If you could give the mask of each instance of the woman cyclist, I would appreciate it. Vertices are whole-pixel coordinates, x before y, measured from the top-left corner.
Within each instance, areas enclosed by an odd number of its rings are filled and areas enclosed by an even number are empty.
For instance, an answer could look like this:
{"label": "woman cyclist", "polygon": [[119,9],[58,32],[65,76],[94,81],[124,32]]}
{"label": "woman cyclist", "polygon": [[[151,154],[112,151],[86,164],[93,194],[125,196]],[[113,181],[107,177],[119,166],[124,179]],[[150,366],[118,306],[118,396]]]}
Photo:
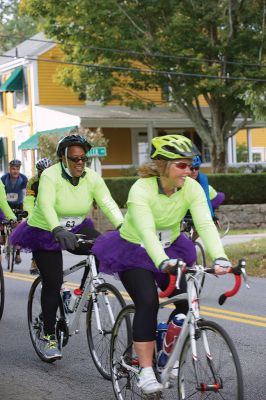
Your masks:
{"label": "woman cyclist", "polygon": [[[28,212],[28,218],[31,215],[34,208],[35,203],[38,193],[39,182],[41,175],[44,170],[52,165],[52,161],[50,159],[46,158],[41,158],[43,159],[38,160],[36,164],[37,174],[30,179],[27,184],[26,193],[23,204],[23,209]],[[30,274],[34,275],[39,273],[38,269],[35,261],[33,257],[32,259],[30,271]]]}
{"label": "woman cyclist", "polygon": [[[156,379],[152,366],[156,333],[158,306],[158,296],[156,282],[161,289],[165,289],[169,282],[169,275],[178,258],[183,260],[189,267],[196,261],[196,254],[194,244],[184,234],[180,234],[180,224],[189,208],[198,231],[214,263],[217,274],[223,274],[230,265],[211,217],[204,192],[199,184],[189,177],[193,156],[199,152],[189,138],[179,135],[168,135],[153,138],[151,153],[152,162],[143,166],[140,170],[141,177],[131,188],[127,202],[128,210],[123,224],[120,231],[108,232],[97,239],[92,250],[100,262],[100,271],[110,274],[118,274],[122,282],[132,299],[136,307],[136,311],[133,324],[133,337],[135,350],[139,359],[140,371],[138,377],[138,385],[145,394],[160,392],[163,386]],[[187,301],[183,301],[171,315],[178,313],[187,313],[188,309]],[[173,294],[186,292],[186,282],[183,276],[181,283],[181,289]]]}
{"label": "woman cyclist", "polygon": [[23,249],[27,249],[32,252],[42,279],[42,289],[41,300],[44,328],[43,355],[48,360],[55,360],[63,357],[57,343],[55,333],[56,312],[59,304],[60,289],[63,282],[62,248],[79,255],[88,254],[88,246],[78,244],[75,233],[84,234],[88,240],[96,237],[100,234],[93,228],[91,220],[85,217],[89,214],[94,199],[99,206],[116,228],[123,222],[123,217],[118,207],[112,198],[104,180],[95,172],[85,166],[88,159],[86,153],[90,150],[91,146],[86,139],[79,135],[69,135],[59,141],[57,148],[57,154],[59,158],[59,162],[45,170],[42,174],[39,184],[38,195],[34,209],[28,221],[21,224],[13,232],[11,239],[13,244],[19,244]]}

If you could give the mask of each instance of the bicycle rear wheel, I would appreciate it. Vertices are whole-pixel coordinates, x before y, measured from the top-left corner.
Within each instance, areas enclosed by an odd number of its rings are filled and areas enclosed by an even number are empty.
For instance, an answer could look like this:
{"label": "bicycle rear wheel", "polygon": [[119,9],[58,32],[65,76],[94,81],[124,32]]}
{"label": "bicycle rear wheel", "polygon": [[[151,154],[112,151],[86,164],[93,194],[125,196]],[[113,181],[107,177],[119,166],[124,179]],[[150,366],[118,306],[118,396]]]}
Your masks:
{"label": "bicycle rear wheel", "polygon": [[112,335],[110,352],[111,364],[111,377],[113,389],[117,400],[136,399],[146,399],[145,395],[142,392],[137,386],[137,373],[139,368],[138,359],[134,350],[133,343],[132,328],[135,311],[135,305],[128,305],[120,312],[115,323]]}
{"label": "bicycle rear wheel", "polygon": [[[42,284],[41,278],[40,276],[36,278],[31,287],[28,298],[27,312],[28,326],[31,340],[34,348],[37,354],[42,361],[49,363],[56,361],[48,359],[44,356],[42,351],[45,343],[43,339],[43,322],[41,302],[41,298]],[[58,310],[60,311],[60,306]]]}
{"label": "bicycle rear wheel", "polygon": [[0,321],[1,319],[3,314],[4,306],[5,294],[4,279],[2,266],[0,261]]}
{"label": "bicycle rear wheel", "polygon": [[195,360],[192,355],[190,337],[188,336],[181,351],[179,372],[178,377],[178,384],[179,400],[189,399],[198,400],[208,399],[239,400],[244,400],[243,380],[240,362],[234,345],[231,339],[224,329],[213,321],[201,321],[199,324],[199,329],[196,335],[197,360]]}
{"label": "bicycle rear wheel", "polygon": [[[126,304],[120,292],[112,285],[108,283],[103,283],[97,287],[95,295],[97,296],[94,300],[91,296],[88,304],[87,317],[87,339],[91,355],[96,367],[103,377],[109,380],[111,379],[110,364],[110,344],[113,326],[116,318],[120,311]],[[100,330],[97,321],[97,313],[98,311],[101,328]]]}

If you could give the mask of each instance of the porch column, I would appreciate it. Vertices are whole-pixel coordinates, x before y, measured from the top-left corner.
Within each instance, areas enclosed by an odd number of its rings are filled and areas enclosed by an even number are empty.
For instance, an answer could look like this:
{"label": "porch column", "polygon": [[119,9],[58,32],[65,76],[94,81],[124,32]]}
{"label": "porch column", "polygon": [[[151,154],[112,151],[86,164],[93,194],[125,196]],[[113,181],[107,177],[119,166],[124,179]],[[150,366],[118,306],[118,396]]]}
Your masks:
{"label": "porch column", "polygon": [[248,162],[251,163],[252,161],[252,132],[251,128],[248,128],[247,131],[247,141],[248,157]]}
{"label": "porch column", "polygon": [[148,151],[150,155],[151,147],[151,141],[154,136],[154,130],[152,122],[150,122],[147,127],[147,135],[148,147]]}

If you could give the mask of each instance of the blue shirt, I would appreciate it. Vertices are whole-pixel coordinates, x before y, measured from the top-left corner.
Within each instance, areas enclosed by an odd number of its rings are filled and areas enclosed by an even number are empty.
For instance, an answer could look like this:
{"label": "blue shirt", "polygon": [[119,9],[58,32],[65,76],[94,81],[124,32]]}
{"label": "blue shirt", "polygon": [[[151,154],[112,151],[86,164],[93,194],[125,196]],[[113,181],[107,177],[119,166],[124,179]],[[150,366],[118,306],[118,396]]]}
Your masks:
{"label": "blue shirt", "polygon": [[214,213],[210,198],[209,191],[208,177],[203,173],[201,172],[199,172],[197,179],[196,179],[202,187],[206,196],[209,208],[212,216],[214,216]]}
{"label": "blue shirt", "polygon": [[2,181],[5,187],[5,189],[7,197],[8,204],[13,208],[15,208],[23,204],[23,198],[25,194],[25,190],[27,185],[28,180],[26,176],[20,173],[15,183],[14,184],[11,180],[10,173],[5,173],[1,178]]}

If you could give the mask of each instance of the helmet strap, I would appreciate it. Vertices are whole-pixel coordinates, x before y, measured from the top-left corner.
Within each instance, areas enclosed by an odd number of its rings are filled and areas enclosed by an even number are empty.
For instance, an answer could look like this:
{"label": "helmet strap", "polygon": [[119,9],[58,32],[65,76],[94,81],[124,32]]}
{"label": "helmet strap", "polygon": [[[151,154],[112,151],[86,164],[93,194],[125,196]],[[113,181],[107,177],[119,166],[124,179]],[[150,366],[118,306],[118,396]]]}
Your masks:
{"label": "helmet strap", "polygon": [[65,166],[62,160],[62,164],[63,168],[67,175],[71,177],[72,179],[73,177],[73,176],[70,171],[69,169],[69,165],[67,156],[68,152],[68,147],[66,147],[65,150],[65,154],[64,154],[66,162],[66,166]]}

